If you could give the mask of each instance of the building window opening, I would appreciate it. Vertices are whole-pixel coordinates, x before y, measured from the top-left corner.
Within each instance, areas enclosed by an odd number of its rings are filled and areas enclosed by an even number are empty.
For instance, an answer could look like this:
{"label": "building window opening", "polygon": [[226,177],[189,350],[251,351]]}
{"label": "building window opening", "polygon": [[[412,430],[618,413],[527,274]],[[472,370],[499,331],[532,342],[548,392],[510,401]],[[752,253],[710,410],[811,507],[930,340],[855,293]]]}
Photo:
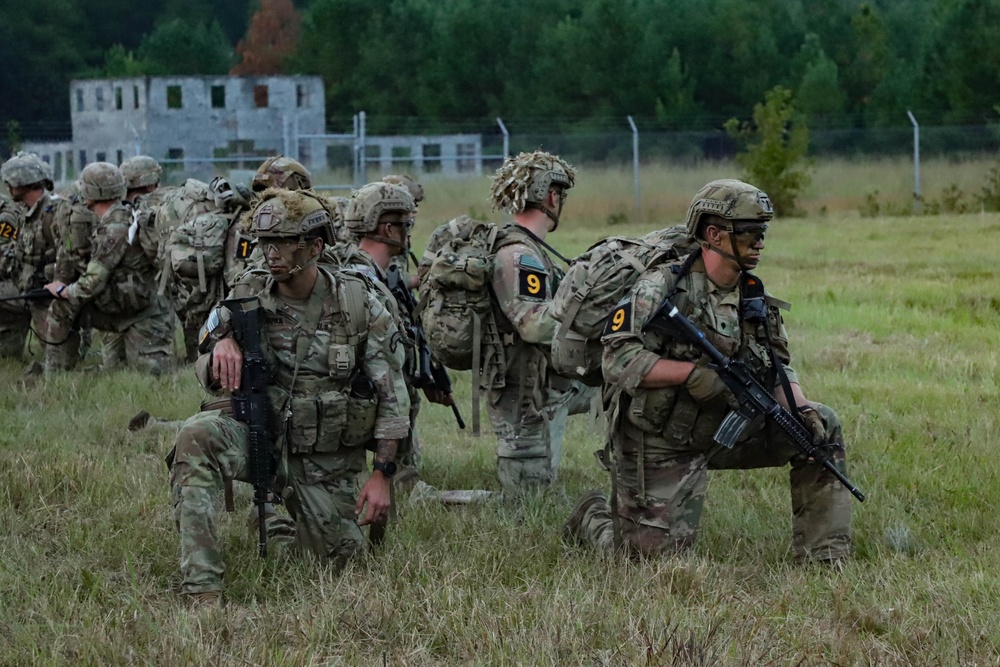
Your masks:
{"label": "building window opening", "polygon": [[475,172],[476,166],[475,157],[477,153],[477,148],[475,143],[459,143],[456,147],[456,152],[458,157],[457,166],[457,170],[461,173]]}
{"label": "building window opening", "polygon": [[184,156],[184,148],[169,148],[167,152],[167,159],[172,160],[183,160]]}
{"label": "building window opening", "polygon": [[225,108],[226,104],[225,87],[224,85],[213,85],[211,88],[211,108],[221,109]]}
{"label": "building window opening", "polygon": [[76,108],[77,112],[84,112],[84,94],[82,88],[76,88]]}
{"label": "building window opening", "polygon": [[121,87],[115,87],[115,106],[116,110],[123,110],[123,91]]}
{"label": "building window opening", "polygon": [[139,106],[139,86],[135,85],[133,88],[133,108],[138,110]]}
{"label": "building window opening", "polygon": [[123,162],[123,151],[120,149],[116,151],[117,160],[117,164],[121,165]]}
{"label": "building window opening", "polygon": [[106,152],[100,151],[98,152],[97,152],[95,156],[97,162],[106,162]]}
{"label": "building window opening", "polygon": [[85,150],[79,150],[79,169],[81,170],[88,164],[87,159],[87,155]]}
{"label": "building window opening", "polygon": [[442,151],[440,144],[425,144],[422,148],[422,157],[424,161],[423,168],[424,172],[440,172],[442,167],[441,160]]}
{"label": "building window opening", "polygon": [[179,109],[183,108],[183,103],[182,90],[180,85],[167,86],[166,93],[167,91],[167,109]]}
{"label": "building window opening", "polygon": [[307,108],[311,107],[310,90],[309,86],[302,84],[297,84],[296,88],[297,104],[297,108]]}
{"label": "building window opening", "polygon": [[254,104],[256,108],[267,108],[269,105],[269,90],[267,85],[255,85],[253,88],[253,92]]}
{"label": "building window opening", "polygon": [[96,105],[97,111],[104,111],[104,90],[101,86],[95,89],[96,101]]}

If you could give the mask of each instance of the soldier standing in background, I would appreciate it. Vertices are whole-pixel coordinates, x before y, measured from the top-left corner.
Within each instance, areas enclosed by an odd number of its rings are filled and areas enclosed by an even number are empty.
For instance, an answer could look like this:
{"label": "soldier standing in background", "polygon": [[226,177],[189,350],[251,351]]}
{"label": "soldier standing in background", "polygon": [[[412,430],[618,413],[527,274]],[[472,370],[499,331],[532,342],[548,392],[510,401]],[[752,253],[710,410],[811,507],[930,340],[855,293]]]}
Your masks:
{"label": "soldier standing in background", "polygon": [[[56,227],[57,211],[68,203],[53,193],[52,168],[34,153],[20,152],[0,166],[0,176],[6,185],[14,202],[23,209],[23,219],[19,221],[12,205],[0,203],[0,242],[4,242],[2,265],[3,295],[7,296],[41,288],[53,278],[60,231]],[[30,327],[44,340],[48,305],[46,301],[13,301],[5,303],[0,315],[0,357],[20,357]]]}
{"label": "soldier standing in background", "polygon": [[613,310],[604,333],[603,372],[611,405],[608,436],[612,459],[607,461],[613,476],[612,510],[602,492],[588,492],[578,502],[564,528],[568,538],[606,550],[621,549],[630,555],[661,555],[691,549],[696,539],[707,488],[708,470],[790,466],[794,557],[798,561],[838,562],[850,555],[850,492],[822,465],[806,457],[783,430],[769,420],[749,425],[731,450],[715,442],[714,435],[736,401],[697,344],[647,328],[649,322],[666,298],[725,355],[743,363],[764,387],[774,388],[774,399],[799,415],[814,434],[814,441],[842,471],[846,466],[841,423],[831,408],[806,400],[790,363],[787,336],[779,310],[788,305],[765,293],[759,279],[749,273],[759,264],[773,210],[767,195],[753,186],[733,179],[709,182],[696,195],[687,214],[687,232],[699,241],[700,248],[684,258],[657,265],[641,275],[632,292]]}
{"label": "soldier standing in background", "polygon": [[503,378],[484,378],[484,386],[488,388],[488,415],[498,439],[497,468],[500,482],[506,492],[518,492],[546,487],[555,481],[559,465],[565,425],[568,415],[587,411],[592,393],[581,383],[558,376],[549,369],[550,347],[557,323],[550,313],[553,295],[564,273],[551,258],[544,238],[558,228],[568,191],[575,183],[575,171],[559,157],[539,151],[506,159],[496,174],[491,192],[494,208],[503,210],[513,215],[513,223],[503,228],[497,238],[495,261],[491,285],[495,297],[494,312],[503,340],[506,368]]}
{"label": "soldier standing in background", "polygon": [[130,208],[122,201],[126,193],[125,179],[116,165],[99,162],[88,165],[81,173],[78,185],[80,193],[86,204],[100,219],[93,233],[91,255],[85,271],[74,283],[67,284],[57,279],[45,286],[53,296],[48,322],[49,345],[46,350],[45,373],[73,368],[77,361],[79,340],[76,327],[81,320],[98,329],[124,333],[128,363],[131,367],[157,374],[171,370],[172,317],[165,299],[156,295],[155,282],[156,268],[141,248],[129,243],[129,231],[134,222]]}

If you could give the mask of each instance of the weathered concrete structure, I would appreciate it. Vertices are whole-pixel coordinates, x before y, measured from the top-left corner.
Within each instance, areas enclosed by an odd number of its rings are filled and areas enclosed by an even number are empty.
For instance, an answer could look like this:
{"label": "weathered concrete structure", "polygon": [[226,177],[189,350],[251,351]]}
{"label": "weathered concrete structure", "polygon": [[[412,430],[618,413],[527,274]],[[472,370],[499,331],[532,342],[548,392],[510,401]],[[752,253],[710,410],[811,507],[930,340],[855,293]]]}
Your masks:
{"label": "weathered concrete structure", "polygon": [[297,136],[319,134],[325,131],[325,100],[322,79],[314,76],[233,77],[228,75],[75,80],[70,85],[74,162],[77,169],[92,161],[108,161],[118,163],[131,155],[146,154],[169,163],[181,164],[185,173],[212,169],[211,160],[235,156],[265,156],[280,153],[292,155],[313,154],[313,147],[298,145]]}

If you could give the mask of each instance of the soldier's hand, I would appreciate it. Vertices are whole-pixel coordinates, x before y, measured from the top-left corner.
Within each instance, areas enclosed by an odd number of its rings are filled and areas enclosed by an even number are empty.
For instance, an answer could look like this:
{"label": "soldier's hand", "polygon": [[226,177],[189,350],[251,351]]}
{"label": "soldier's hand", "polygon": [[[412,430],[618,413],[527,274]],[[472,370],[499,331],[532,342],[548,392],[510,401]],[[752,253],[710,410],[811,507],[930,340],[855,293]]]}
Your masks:
{"label": "soldier's hand", "polygon": [[234,338],[223,338],[213,347],[212,370],[213,376],[219,383],[224,390],[236,390],[240,388],[242,365],[242,353]]}
{"label": "soldier's hand", "polygon": [[63,282],[57,280],[45,285],[45,289],[56,298],[69,298],[64,294],[66,286]]}
{"label": "soldier's hand", "polygon": [[429,402],[446,406],[450,406],[454,404],[454,400],[452,396],[439,389],[433,388],[424,388],[423,393]]}
{"label": "soldier's hand", "polygon": [[798,407],[798,412],[802,420],[813,434],[813,444],[819,445],[826,441],[826,427],[820,414],[816,409],[811,406],[807,405]]}
{"label": "soldier's hand", "polygon": [[387,520],[391,503],[391,481],[379,471],[374,471],[362,489],[355,507],[356,515],[360,517],[367,503],[367,512],[358,522],[359,527],[373,523],[383,523]]}
{"label": "soldier's hand", "polygon": [[716,372],[708,368],[696,365],[685,381],[684,386],[693,399],[700,403],[711,403],[722,397],[726,402],[730,402],[725,395],[728,391],[725,385]]}

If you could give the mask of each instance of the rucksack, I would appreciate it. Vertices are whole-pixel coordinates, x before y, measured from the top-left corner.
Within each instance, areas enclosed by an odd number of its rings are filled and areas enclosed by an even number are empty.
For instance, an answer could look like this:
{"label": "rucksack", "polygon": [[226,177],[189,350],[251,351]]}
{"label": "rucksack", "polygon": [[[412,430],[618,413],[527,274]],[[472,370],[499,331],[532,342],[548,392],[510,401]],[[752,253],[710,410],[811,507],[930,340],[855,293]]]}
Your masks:
{"label": "rucksack", "polygon": [[160,269],[159,292],[163,295],[171,285],[175,296],[187,301],[196,293],[206,295],[218,286],[213,278],[222,274],[225,264],[226,241],[232,218],[218,210],[208,184],[189,178],[184,184],[166,195],[157,209],[155,223],[160,243],[158,254]]}
{"label": "rucksack", "polygon": [[688,255],[698,247],[696,240],[688,235],[684,225],[678,225],[652,232],[640,238],[610,237],[595,244],[574,261],[553,297],[552,314],[559,323],[552,343],[551,358],[554,369],[561,375],[581,381],[590,386],[598,386],[602,383],[601,360],[603,351],[600,340],[609,313],[631,290],[640,275],[648,269],[660,263]]}

